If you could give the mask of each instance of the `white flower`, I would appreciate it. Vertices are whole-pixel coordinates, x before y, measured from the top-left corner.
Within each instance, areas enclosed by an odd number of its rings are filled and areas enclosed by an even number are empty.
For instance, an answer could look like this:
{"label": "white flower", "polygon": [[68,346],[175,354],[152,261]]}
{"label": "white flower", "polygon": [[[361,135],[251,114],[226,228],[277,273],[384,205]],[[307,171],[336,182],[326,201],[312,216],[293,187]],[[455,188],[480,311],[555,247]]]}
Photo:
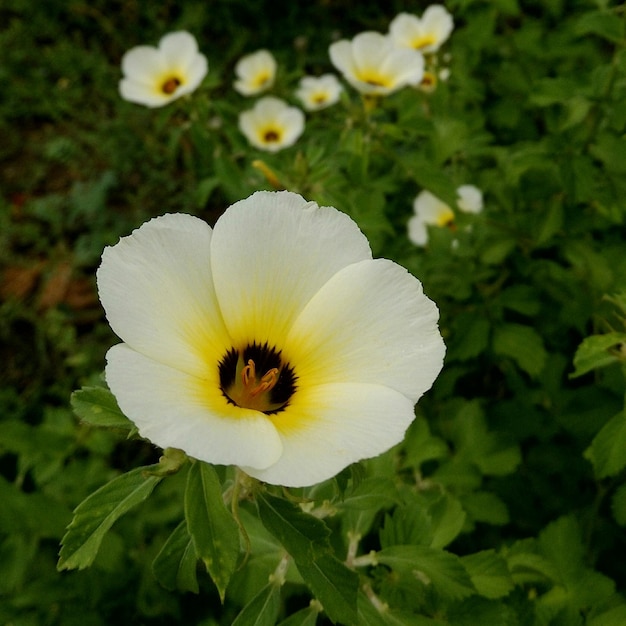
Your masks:
{"label": "white flower", "polygon": [[451,226],[454,222],[454,213],[448,205],[427,190],[423,190],[416,197],[413,204],[415,215],[410,218],[408,224],[408,237],[415,245],[424,246],[428,241],[427,225],[442,227]]}
{"label": "white flower", "polygon": [[319,77],[306,76],[301,79],[296,95],[303,104],[304,108],[310,111],[319,110],[330,106],[338,101],[343,88],[337,77],[333,74],[325,74]]}
{"label": "white flower", "polygon": [[379,33],[367,31],[359,34],[351,40],[341,40],[330,45],[329,52],[331,61],[349,83],[360,92],[367,95],[387,95],[408,85],[418,85],[422,79],[424,68],[424,59],[420,52],[403,48],[397,48],[389,38]]}
{"label": "white flower", "polygon": [[159,446],[179,448],[195,459],[217,464],[236,465],[256,478],[276,485],[305,486],[330,478],[350,463],[379,454],[401,441],[414,416],[414,404],[432,384],[441,369],[445,348],[437,326],[438,308],[424,295],[419,281],[391,260],[373,259],[367,240],[350,217],[330,207],[320,207],[291,192],[258,192],[228,208],[212,229],[198,218],[183,214],[167,215],[149,221],[113,247],[106,248],[97,275],[99,294],[112,328],[123,341],[107,352],[106,380],[125,414],[137,425],[140,434]]}
{"label": "white flower", "polygon": [[267,96],[257,101],[252,109],[242,112],[239,116],[239,128],[253,146],[271,152],[276,152],[294,144],[303,132],[305,120],[304,113],[296,107],[291,107],[284,101],[274,97]]}
{"label": "white flower", "polygon": [[238,61],[235,67],[235,72],[237,79],[234,83],[234,88],[241,94],[247,96],[258,94],[270,88],[274,84],[277,68],[277,64],[272,54],[268,51],[263,49],[243,57]]}
{"label": "white flower", "polygon": [[483,195],[480,189],[472,185],[463,185],[457,188],[457,205],[460,210],[467,213],[472,213],[476,214],[481,212],[483,208]]}
{"label": "white flower", "polygon": [[150,107],[159,107],[195,90],[206,75],[208,68],[206,57],[199,52],[195,38],[187,32],[181,31],[167,34],[161,39],[157,48],[150,46],[138,46],[124,53],[121,64],[124,77],[119,84],[120,95],[126,100]]}
{"label": "white flower", "polygon": [[431,5],[426,9],[421,18],[411,14],[405,13],[398,14],[392,21],[389,28],[389,35],[396,45],[403,47],[419,50],[424,53],[435,53],[449,37],[453,29],[453,19],[449,12],[441,5]]}

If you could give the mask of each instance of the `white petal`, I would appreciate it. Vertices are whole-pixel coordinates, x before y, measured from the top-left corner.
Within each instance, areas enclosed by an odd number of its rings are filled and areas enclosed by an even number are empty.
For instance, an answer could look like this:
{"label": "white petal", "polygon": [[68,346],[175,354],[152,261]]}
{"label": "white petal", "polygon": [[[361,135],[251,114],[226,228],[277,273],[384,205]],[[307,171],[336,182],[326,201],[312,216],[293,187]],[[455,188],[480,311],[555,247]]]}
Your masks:
{"label": "white petal", "polygon": [[389,32],[390,36],[396,45],[408,47],[412,47],[412,41],[421,31],[421,26],[419,18],[414,15],[406,13],[400,13],[392,20],[389,26]]}
{"label": "white petal", "polygon": [[185,31],[180,31],[167,34],[159,41],[159,48],[163,55],[169,68],[178,69],[183,72],[191,65],[198,54],[198,46],[194,37],[189,33]]}
{"label": "white petal", "polygon": [[407,428],[415,417],[412,402],[402,395],[384,386],[345,383],[320,386],[296,392],[291,405],[284,411],[272,416],[283,442],[283,454],[276,463],[263,470],[241,467],[249,474],[266,482],[292,487],[308,486],[330,478],[353,462],[381,454],[401,441]]}
{"label": "white petal", "polygon": [[154,88],[160,76],[167,72],[168,68],[161,53],[156,48],[148,46],[138,46],[126,52],[123,57],[121,63],[123,74],[135,82],[141,83]]}
{"label": "white petal", "polygon": [[354,75],[356,71],[356,67],[354,61],[352,53],[352,47],[350,41],[346,40],[341,40],[330,45],[329,50],[329,54],[331,61],[335,67],[345,75]]}
{"label": "white petal", "polygon": [[457,205],[460,210],[469,213],[480,213],[483,208],[483,195],[481,190],[472,185],[461,185],[457,190]]}
{"label": "white petal", "polygon": [[134,351],[124,344],[118,344],[110,349],[107,354],[106,379],[122,410],[137,426],[141,435],[160,447],[173,447],[181,449],[194,458],[212,463],[228,465],[232,464],[263,468],[277,461],[282,451],[282,443],[272,422],[262,413],[229,405],[219,390],[219,378],[217,374],[205,380],[194,377],[156,362]]}
{"label": "white petal", "polygon": [[207,367],[212,368],[232,345],[224,326],[213,288],[210,257],[211,229],[204,221],[188,215],[176,214],[153,219],[114,246],[105,249],[97,275],[99,294],[110,324],[115,333],[135,350],[166,365],[199,376],[204,376]]}
{"label": "white petal", "polygon": [[139,83],[129,79],[122,79],[119,84],[120,95],[127,101],[154,108],[166,105],[173,99],[172,95],[163,94],[156,90],[153,85],[147,85],[144,83]]}
{"label": "white petal", "polygon": [[409,219],[407,226],[408,232],[408,237],[411,242],[418,246],[425,246],[428,241],[428,233],[425,222],[416,214]]}
{"label": "white petal", "polygon": [[445,347],[437,326],[438,312],[436,305],[424,295],[420,282],[402,267],[386,259],[379,259],[359,262],[346,267],[333,276],[314,296],[296,320],[284,346],[285,356],[294,367],[300,386],[308,387],[337,381],[374,384],[387,386],[404,395],[415,403],[422,394],[431,387],[442,367]]}
{"label": "white petal", "polygon": [[235,345],[268,341],[279,349],[296,317],[315,293],[340,269],[354,262],[372,257],[367,240],[352,220],[344,214],[331,207],[320,207],[292,192],[257,192],[250,197],[232,205],[216,223],[211,246],[211,258],[215,288],[225,322]]}
{"label": "white petal", "polygon": [[437,50],[449,37],[454,27],[453,18],[443,5],[431,5],[425,10],[421,20],[424,31],[435,36],[436,42],[433,46],[425,48],[426,51],[432,52]]}

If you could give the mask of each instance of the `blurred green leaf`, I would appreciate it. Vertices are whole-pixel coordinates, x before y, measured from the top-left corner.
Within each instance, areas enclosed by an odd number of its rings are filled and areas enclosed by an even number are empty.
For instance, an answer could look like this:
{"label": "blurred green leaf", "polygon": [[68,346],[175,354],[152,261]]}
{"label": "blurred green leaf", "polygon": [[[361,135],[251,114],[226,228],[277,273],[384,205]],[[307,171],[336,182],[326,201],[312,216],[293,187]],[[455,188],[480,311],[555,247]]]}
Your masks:
{"label": "blurred green leaf", "polygon": [[201,462],[195,462],[190,466],[185,493],[185,516],[188,532],[192,539],[196,554],[204,563],[217,588],[223,603],[227,585],[235,569],[240,551],[239,530],[237,523],[224,505],[221,487],[216,471],[211,465]]}
{"label": "blurred green leaf", "polygon": [[432,585],[435,590],[444,600],[457,600],[475,593],[475,588],[459,557],[443,550],[423,546],[407,545],[399,545],[385,548],[378,552],[376,557],[379,562],[388,566],[393,570],[408,576],[426,586]]}
{"label": "blurred green leaf", "polygon": [[143,501],[151,494],[155,486],[160,482],[161,478],[145,474],[159,466],[158,465],[136,468],[114,479],[99,489],[83,501],[74,511],[74,516],[62,541],[62,545],[57,566],[58,570],[75,569],[82,569],[92,564],[105,535],[118,518]]}
{"label": "blurred green leaf", "polygon": [[595,335],[585,338],[578,348],[574,357],[574,372],[570,374],[570,378],[581,376],[595,369],[605,367],[619,361],[620,357],[618,350],[626,344],[626,333],[614,332],[599,335]]}
{"label": "blurred green leaf", "polygon": [[604,478],[618,474],[626,465],[626,416],[622,411],[607,422],[593,440],[590,447],[585,451],[584,455],[593,464],[595,475],[599,478]]}
{"label": "blurred green leaf", "polygon": [[623,484],[618,487],[613,495],[611,504],[614,520],[621,526],[626,526],[626,484]]}
{"label": "blurred green leaf", "polygon": [[171,591],[176,590],[198,593],[199,589],[196,572],[198,559],[192,539],[187,530],[186,520],[183,520],[171,534],[155,558],[152,564],[152,571],[162,586]]}
{"label": "blurred green leaf", "polygon": [[542,337],[531,327],[519,324],[508,323],[498,326],[494,329],[493,348],[496,354],[512,358],[520,368],[533,377],[538,377],[544,366],[547,356]]}
{"label": "blurred green leaf", "polygon": [[506,561],[493,550],[487,550],[461,557],[461,561],[468,572],[473,583],[479,594],[487,598],[499,598],[508,594],[514,588],[514,583],[510,573],[507,567]]}

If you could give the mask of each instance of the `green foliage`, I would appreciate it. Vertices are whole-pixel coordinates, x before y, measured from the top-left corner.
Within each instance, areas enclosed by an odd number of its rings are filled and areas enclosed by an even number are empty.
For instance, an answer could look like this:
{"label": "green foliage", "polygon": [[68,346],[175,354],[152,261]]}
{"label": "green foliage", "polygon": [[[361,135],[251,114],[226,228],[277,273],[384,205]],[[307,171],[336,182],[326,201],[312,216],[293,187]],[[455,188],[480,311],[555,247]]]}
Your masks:
{"label": "green foliage", "polygon": [[[253,103],[233,91],[233,67],[240,55],[265,47],[275,53],[280,69],[272,94],[291,101],[299,76],[333,71],[326,52],[333,39],[386,28],[400,10],[420,14],[428,3],[270,2],[81,2],[10,0],[2,5],[0,131],[0,500],[0,622],[10,624],[225,624],[449,626],[622,626],[626,621],[626,568],[621,557],[626,516],[626,419],[624,395],[626,328],[626,262],[623,233],[626,216],[626,13],[624,4],[605,0],[448,0],[456,28],[435,60],[451,74],[429,91],[408,88],[378,101],[365,101],[347,85],[339,104],[307,115],[305,132],[293,147],[271,154],[250,147],[237,128],[238,114]],[[96,297],[94,274],[103,249],[149,218],[168,212],[194,212],[213,224],[227,205],[259,189],[286,188],[350,214],[368,237],[375,255],[393,259],[415,273],[439,308],[447,352],[444,371],[417,406],[417,416],[401,445],[318,486],[287,492],[256,483],[235,470],[192,461],[178,450],[155,451],[137,432],[101,381],[105,352],[115,341]],[[179,29],[192,31],[209,60],[209,75],[194,94],[159,110],[124,102],[117,93],[123,52]],[[414,199],[425,188],[454,209],[454,227],[429,226],[426,246],[415,246],[406,235]],[[458,210],[456,189],[470,183],[484,192],[484,210],[476,215]]]}

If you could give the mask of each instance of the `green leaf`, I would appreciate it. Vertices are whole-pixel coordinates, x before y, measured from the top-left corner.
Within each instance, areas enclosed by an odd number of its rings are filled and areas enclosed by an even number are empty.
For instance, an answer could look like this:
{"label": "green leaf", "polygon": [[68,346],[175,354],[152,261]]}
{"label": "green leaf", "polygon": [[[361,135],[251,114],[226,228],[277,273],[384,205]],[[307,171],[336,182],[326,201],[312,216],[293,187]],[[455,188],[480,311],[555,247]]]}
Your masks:
{"label": "green leaf", "polygon": [[70,400],[71,405],[77,416],[83,421],[95,426],[111,428],[119,428],[128,430],[132,430],[136,427],[121,411],[114,396],[108,389],[101,387],[85,387],[72,393]]}
{"label": "green leaf", "polygon": [[541,336],[531,327],[521,324],[507,323],[494,328],[493,349],[497,354],[512,358],[518,365],[522,369],[532,377],[537,377],[543,369],[547,355]]}
{"label": "green leaf", "polygon": [[278,626],[315,626],[316,624],[319,611],[315,606],[310,606],[299,611],[298,611],[279,623]]}
{"label": "green leaf", "polygon": [[267,529],[284,547],[297,562],[312,558],[329,550],[329,540],[330,530],[323,521],[302,511],[300,507],[284,499],[265,492],[259,492],[256,496],[256,501],[261,521]]}
{"label": "green leaf", "polygon": [[241,611],[232,623],[232,626],[275,626],[280,608],[280,585],[272,582],[261,589],[254,597]]}
{"label": "green leaf", "polygon": [[224,600],[226,587],[235,569],[240,549],[238,525],[224,505],[220,483],[215,469],[207,463],[195,462],[190,468],[185,493],[185,515],[188,532],[192,538],[196,553],[204,563],[219,592],[222,603]]}
{"label": "green leaf", "polygon": [[436,592],[445,600],[457,600],[469,596],[476,591],[467,571],[459,558],[455,555],[445,551],[423,546],[407,545],[399,545],[386,548],[377,553],[376,557],[379,562],[402,574],[418,581],[427,586],[432,584]]}
{"label": "green leaf", "polygon": [[626,605],[622,604],[593,616],[590,616],[585,626],[624,626],[626,623]]}
{"label": "green leaf", "polygon": [[471,579],[479,594],[487,598],[498,598],[507,595],[515,585],[507,566],[506,561],[493,550],[486,550],[468,556],[461,557],[462,562],[469,574]]}
{"label": "green leaf", "polygon": [[148,497],[162,478],[146,473],[158,469],[158,465],[135,469],[112,480],[85,499],[74,511],[74,517],[63,539],[57,569],[62,570],[88,567],[96,556],[103,538],[117,519]]}
{"label": "green leaf", "polygon": [[585,451],[584,456],[592,463],[596,477],[604,478],[618,474],[626,465],[626,416],[625,412],[620,412],[605,424],[593,440],[591,446]]}
{"label": "green leaf", "polygon": [[187,523],[183,520],[172,533],[152,563],[152,570],[155,576],[162,586],[170,591],[177,590],[198,593],[197,568],[198,557],[192,540],[187,530]]}
{"label": "green leaf", "polygon": [[575,371],[569,377],[574,378],[582,375],[590,371],[611,365],[619,360],[619,355],[616,351],[623,345],[626,345],[626,333],[613,332],[600,335],[595,335],[585,338],[576,351],[573,362],[574,362]]}
{"label": "green leaf", "polygon": [[470,493],[460,496],[462,505],[473,521],[484,522],[495,525],[503,525],[508,523],[510,519],[507,507],[504,503],[498,496],[490,492],[477,491]]}
{"label": "green leaf", "polygon": [[622,484],[615,492],[612,499],[612,510],[615,521],[621,526],[626,526],[626,484]]}
{"label": "green leaf", "polygon": [[296,565],[302,577],[313,593],[323,606],[326,613],[332,621],[348,625],[357,623],[357,596],[359,580],[357,573],[351,570],[330,553],[325,553],[309,559],[296,560]]}

